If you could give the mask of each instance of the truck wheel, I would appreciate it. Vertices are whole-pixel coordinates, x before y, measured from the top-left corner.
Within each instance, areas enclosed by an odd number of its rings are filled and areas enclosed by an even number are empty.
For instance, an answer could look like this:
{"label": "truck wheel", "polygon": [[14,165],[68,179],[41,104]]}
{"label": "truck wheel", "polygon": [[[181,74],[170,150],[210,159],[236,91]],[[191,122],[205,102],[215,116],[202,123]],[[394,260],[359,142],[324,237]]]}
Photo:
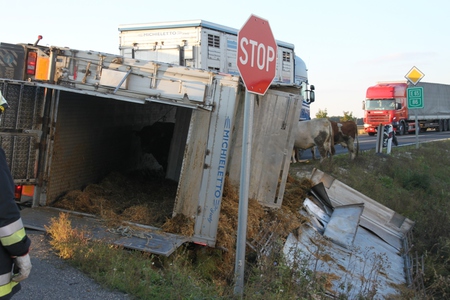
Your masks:
{"label": "truck wheel", "polygon": [[443,120],[439,120],[439,123],[438,128],[436,128],[438,132],[440,132],[444,131],[444,127]]}
{"label": "truck wheel", "polygon": [[398,127],[397,130],[397,135],[404,135],[405,133],[405,124],[402,122],[400,122]]}
{"label": "truck wheel", "polygon": [[368,135],[370,136],[374,136],[376,134],[372,132],[369,132]]}

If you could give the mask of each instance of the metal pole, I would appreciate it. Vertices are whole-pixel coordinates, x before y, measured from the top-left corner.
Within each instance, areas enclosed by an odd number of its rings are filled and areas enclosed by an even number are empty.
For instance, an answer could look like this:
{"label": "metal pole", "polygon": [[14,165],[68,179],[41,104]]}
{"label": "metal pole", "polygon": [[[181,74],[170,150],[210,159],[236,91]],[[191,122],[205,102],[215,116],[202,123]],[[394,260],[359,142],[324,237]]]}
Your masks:
{"label": "metal pole", "polygon": [[250,175],[251,147],[252,139],[253,117],[253,96],[246,90],[245,98],[244,119],[243,129],[242,150],[241,172],[240,177],[240,195],[238,215],[238,224],[236,250],[235,273],[235,281],[236,279],[234,294],[242,297],[244,288],[245,248],[246,250],[246,235],[247,227],[249,187]]}
{"label": "metal pole", "polygon": [[416,149],[420,148],[419,147],[419,136],[418,138],[419,132],[418,120],[417,113],[417,109],[414,109],[415,113],[415,125],[416,141]]}
{"label": "metal pole", "polygon": [[377,131],[376,148],[376,153],[382,153],[383,145],[383,144],[384,126],[380,123],[378,126]]}
{"label": "metal pole", "polygon": [[393,130],[392,126],[389,126],[388,129],[388,140],[386,149],[386,153],[389,154],[391,153],[392,145]]}

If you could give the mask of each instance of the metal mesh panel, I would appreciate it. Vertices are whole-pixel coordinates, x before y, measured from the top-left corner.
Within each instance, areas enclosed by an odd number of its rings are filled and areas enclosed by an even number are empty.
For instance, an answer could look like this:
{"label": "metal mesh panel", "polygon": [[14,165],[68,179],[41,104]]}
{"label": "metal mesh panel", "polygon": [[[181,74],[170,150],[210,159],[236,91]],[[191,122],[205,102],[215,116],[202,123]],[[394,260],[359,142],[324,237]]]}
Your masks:
{"label": "metal mesh panel", "polygon": [[36,150],[39,142],[39,133],[41,132],[44,101],[44,88],[28,84],[24,82],[20,83],[14,83],[3,81],[0,84],[0,89],[3,95],[9,104],[9,108],[5,111],[0,124],[0,145],[5,151],[7,158],[8,165],[10,166],[13,177],[16,181],[32,181],[36,178],[37,152]]}
{"label": "metal mesh panel", "polygon": [[[36,129],[40,128],[41,116],[44,102],[43,100],[44,96],[44,89],[39,87],[13,84],[8,84],[4,93],[4,97],[8,102],[9,108],[3,117],[3,124],[4,128],[17,129]],[[3,86],[1,86],[2,90]]]}
{"label": "metal mesh panel", "polygon": [[34,137],[28,136],[0,136],[0,143],[1,147],[5,150],[7,157],[7,162],[11,169],[12,174],[14,179],[19,180],[30,180],[36,177],[35,167],[36,161],[35,150],[34,152],[36,142]]}

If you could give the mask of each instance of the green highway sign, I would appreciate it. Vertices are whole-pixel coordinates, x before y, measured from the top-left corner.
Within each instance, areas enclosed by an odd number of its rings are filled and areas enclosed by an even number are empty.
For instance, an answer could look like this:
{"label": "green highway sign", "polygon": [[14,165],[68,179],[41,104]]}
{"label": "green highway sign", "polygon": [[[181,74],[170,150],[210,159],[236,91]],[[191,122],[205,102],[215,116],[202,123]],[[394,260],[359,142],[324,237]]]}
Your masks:
{"label": "green highway sign", "polygon": [[409,109],[423,108],[424,107],[423,94],[423,88],[421,87],[410,87],[408,88],[407,89],[407,105]]}

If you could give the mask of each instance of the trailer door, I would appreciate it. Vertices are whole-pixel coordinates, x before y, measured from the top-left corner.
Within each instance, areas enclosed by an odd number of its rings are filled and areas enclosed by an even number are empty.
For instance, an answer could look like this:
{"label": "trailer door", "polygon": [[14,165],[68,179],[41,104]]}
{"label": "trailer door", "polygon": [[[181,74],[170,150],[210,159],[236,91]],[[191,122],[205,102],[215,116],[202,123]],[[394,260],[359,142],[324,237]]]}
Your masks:
{"label": "trailer door", "polygon": [[16,184],[36,184],[38,164],[43,122],[45,97],[45,88],[24,82],[0,81],[0,88],[10,107],[5,112],[0,125],[0,146],[5,150],[8,164],[10,166],[13,177]]}

